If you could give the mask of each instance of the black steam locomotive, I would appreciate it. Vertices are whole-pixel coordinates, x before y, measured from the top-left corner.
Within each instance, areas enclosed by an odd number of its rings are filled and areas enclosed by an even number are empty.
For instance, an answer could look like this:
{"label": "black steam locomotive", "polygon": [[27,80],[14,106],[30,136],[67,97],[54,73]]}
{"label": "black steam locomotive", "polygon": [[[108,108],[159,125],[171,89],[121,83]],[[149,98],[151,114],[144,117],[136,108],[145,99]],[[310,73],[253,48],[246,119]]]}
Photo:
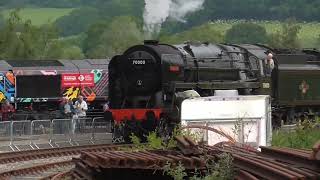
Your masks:
{"label": "black steam locomotive", "polygon": [[114,56],[109,65],[109,88],[110,112],[116,123],[118,134],[126,138],[133,133],[140,136],[165,125],[165,129],[170,129],[179,121],[179,105],[184,98],[180,93],[191,89],[196,91],[202,96],[209,96],[214,95],[215,90],[238,90],[240,95],[268,95],[272,96],[273,114],[273,125],[277,126],[281,120],[290,123],[304,115],[312,116],[319,112],[320,102],[320,52],[314,49],[297,50],[287,49],[274,49],[260,44],[241,44],[237,45],[231,44],[189,43],[177,45],[160,44],[156,41],[148,40],[142,45],[133,46],[120,55]]}

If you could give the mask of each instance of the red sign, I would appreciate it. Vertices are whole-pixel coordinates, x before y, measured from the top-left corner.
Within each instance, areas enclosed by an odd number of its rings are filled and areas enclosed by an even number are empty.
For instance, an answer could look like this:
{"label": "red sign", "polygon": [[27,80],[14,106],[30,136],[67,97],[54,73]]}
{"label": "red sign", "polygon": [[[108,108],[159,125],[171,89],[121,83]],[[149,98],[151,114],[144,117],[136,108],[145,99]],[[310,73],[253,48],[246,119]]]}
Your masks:
{"label": "red sign", "polygon": [[61,85],[63,87],[72,87],[88,86],[90,87],[94,86],[94,74],[92,73],[83,73],[81,74],[75,73],[73,74],[62,74],[62,78]]}

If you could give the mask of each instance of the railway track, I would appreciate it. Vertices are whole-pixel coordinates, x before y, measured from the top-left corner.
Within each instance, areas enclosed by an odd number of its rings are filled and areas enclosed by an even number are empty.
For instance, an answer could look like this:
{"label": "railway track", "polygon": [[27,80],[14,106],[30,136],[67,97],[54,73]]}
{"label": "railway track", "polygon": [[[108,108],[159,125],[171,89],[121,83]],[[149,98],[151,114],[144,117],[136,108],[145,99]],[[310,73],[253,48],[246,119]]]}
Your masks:
{"label": "railway track", "polygon": [[31,150],[16,152],[12,152],[0,153],[0,165],[2,164],[15,163],[15,162],[28,161],[35,159],[40,159],[56,157],[67,156],[72,156],[79,155],[81,151],[94,152],[103,152],[115,150],[119,149],[121,147],[132,147],[132,145],[117,145],[104,144],[100,145],[90,145],[73,147],[55,148],[45,149],[35,150]]}
{"label": "railway track", "polygon": [[187,139],[179,138],[178,143],[179,151],[157,151],[125,152],[114,151],[106,152],[83,152],[79,158],[75,158],[75,167],[70,173],[71,179],[92,179],[93,175],[99,178],[107,177],[111,179],[129,179],[133,177],[137,178],[141,180],[153,178],[154,179],[161,179],[162,174],[154,174],[155,171],[161,171],[167,162],[176,165],[180,162],[186,170],[205,170],[208,160],[218,160],[220,154],[225,153],[230,154],[233,158],[232,163],[237,173],[235,178],[240,180],[244,179],[249,180],[264,179],[273,180],[288,179],[292,180],[301,179],[320,179],[320,157],[313,155],[319,153],[320,146],[316,144],[313,150],[301,150],[285,148],[279,148],[261,147],[261,151],[254,150],[246,146],[227,143],[227,144],[222,143],[215,146],[197,146]]}
{"label": "railway track", "polygon": [[[0,163],[5,166],[12,163],[19,164],[26,162],[30,165],[26,167],[22,166],[15,169],[6,170],[0,173],[0,179],[8,179],[12,177],[18,178],[22,177],[30,179],[80,179],[92,179],[92,175],[106,179],[125,179],[132,178],[130,175],[141,180],[153,178],[155,180],[164,175],[161,171],[168,161],[176,166],[180,161],[186,169],[191,171],[195,169],[202,170],[206,169],[206,160],[211,159],[217,159],[221,153],[229,153],[233,158],[233,165],[237,173],[235,179],[240,180],[244,179],[248,180],[265,179],[275,180],[282,179],[320,179],[320,142],[316,143],[312,150],[301,150],[286,148],[279,148],[261,147],[261,152],[240,144],[220,143],[215,146],[200,146],[185,137],[177,137],[177,149],[165,150],[137,151],[130,151],[122,152],[123,148],[132,148],[132,145],[99,145],[40,150],[0,154]],[[33,162],[37,160],[39,164]]]}
{"label": "railway track", "polygon": [[50,179],[56,175],[57,173],[61,175],[61,172],[67,172],[71,170],[74,166],[74,162],[72,160],[69,160],[65,161],[57,162],[45,164],[24,168],[8,171],[0,174],[0,179],[9,179],[13,177],[17,179]]}
{"label": "railway track", "polygon": [[28,176],[28,179],[43,177],[54,175],[58,172],[62,172],[70,170],[74,164],[72,161],[73,158],[79,157],[81,152],[105,152],[117,150],[121,148],[130,148],[134,145],[115,145],[105,144],[101,145],[90,145],[75,147],[71,147],[48,149],[32,150],[17,152],[0,153],[0,179],[5,179],[9,177],[23,177]]}

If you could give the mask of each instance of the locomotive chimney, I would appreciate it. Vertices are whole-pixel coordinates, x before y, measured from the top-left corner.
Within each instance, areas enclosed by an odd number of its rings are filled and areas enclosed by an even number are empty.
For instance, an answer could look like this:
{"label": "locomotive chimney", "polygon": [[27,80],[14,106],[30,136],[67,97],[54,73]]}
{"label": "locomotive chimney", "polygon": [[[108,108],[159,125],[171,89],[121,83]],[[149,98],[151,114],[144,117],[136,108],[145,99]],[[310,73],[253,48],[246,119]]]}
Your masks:
{"label": "locomotive chimney", "polygon": [[144,40],[144,44],[146,45],[147,44],[154,45],[158,45],[159,41],[157,40]]}

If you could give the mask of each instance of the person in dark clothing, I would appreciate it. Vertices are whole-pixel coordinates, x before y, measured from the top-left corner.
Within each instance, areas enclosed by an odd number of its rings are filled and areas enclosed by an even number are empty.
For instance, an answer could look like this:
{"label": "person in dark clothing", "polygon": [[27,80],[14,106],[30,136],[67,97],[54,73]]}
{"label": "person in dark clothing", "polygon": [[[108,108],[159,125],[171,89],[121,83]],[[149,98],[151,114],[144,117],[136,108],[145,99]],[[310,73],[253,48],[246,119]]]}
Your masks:
{"label": "person in dark clothing", "polygon": [[65,118],[65,105],[67,104],[67,100],[64,96],[63,98],[59,105],[59,118],[63,118],[61,119]]}
{"label": "person in dark clothing", "polygon": [[104,104],[103,107],[104,115],[104,119],[108,125],[108,128],[110,132],[113,132],[114,131],[113,127],[114,125],[112,113],[110,110],[109,106],[109,102],[108,102]]}
{"label": "person in dark clothing", "polygon": [[74,104],[73,106],[73,102],[70,98],[64,106],[64,112],[66,117],[71,118],[72,118],[73,114],[74,116],[75,111]]}
{"label": "person in dark clothing", "polygon": [[8,100],[6,100],[2,105],[1,109],[2,115],[2,121],[7,121],[11,120],[11,117],[15,110],[13,106],[12,106]]}

